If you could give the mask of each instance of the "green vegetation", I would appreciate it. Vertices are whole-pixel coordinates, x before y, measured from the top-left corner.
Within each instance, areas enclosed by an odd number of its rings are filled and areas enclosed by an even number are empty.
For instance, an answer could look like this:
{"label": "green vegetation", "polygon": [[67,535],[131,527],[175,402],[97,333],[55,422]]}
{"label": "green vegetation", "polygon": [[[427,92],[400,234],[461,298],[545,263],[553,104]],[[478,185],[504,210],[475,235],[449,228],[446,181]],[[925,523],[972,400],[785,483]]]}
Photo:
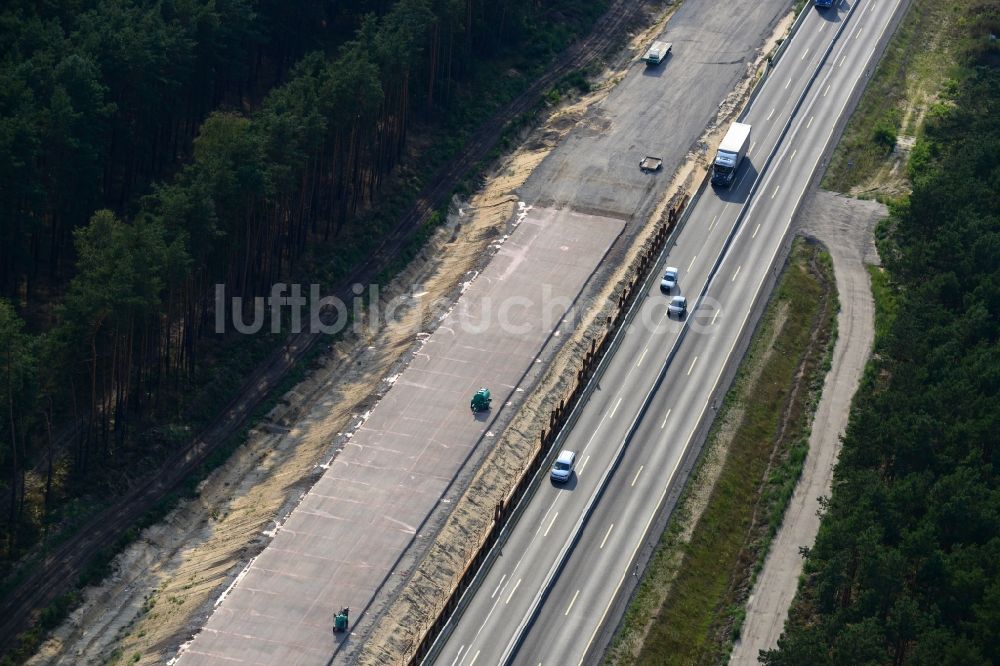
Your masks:
{"label": "green vegetation", "polygon": [[890,222],[879,233],[885,272],[874,281],[878,326],[875,351],[854,404],[830,498],[816,542],[805,562],[804,577],[778,649],[766,654],[766,664],[994,664],[1000,642],[1000,489],[998,484],[1000,404],[1000,208],[996,194],[1000,173],[1000,116],[995,112],[1000,104],[1000,5],[980,4],[962,20],[963,74],[952,86],[954,104],[928,116],[909,166],[913,194],[891,206]]}
{"label": "green vegetation", "polygon": [[[157,466],[226,405],[252,368],[284,339],[280,335],[220,336],[212,331],[215,282],[248,305],[283,279],[337,285],[375,250],[437,168],[445,164],[496,109],[524,89],[552,58],[601,14],[607,2],[450,3],[437,0],[272,3],[250,0],[28,2],[13,0],[0,9],[0,348],[6,350],[0,380],[0,577],[44,538],[50,544]],[[587,82],[578,76],[560,85],[584,89]]]}
{"label": "green vegetation", "polygon": [[[742,623],[745,600],[797,482],[808,447],[809,425],[827,369],[835,335],[837,302],[830,257],[816,245],[796,240],[789,264],[756,333],[732,388],[728,393],[699,464],[667,529],[629,610],[611,656],[616,663],[670,664],[717,663],[724,658]],[[707,502],[688,539],[685,534],[696,506],[707,492]],[[724,459],[716,480],[709,468],[716,467]]]}
{"label": "green vegetation", "polygon": [[875,320],[875,336],[876,346],[888,337],[892,324],[896,317],[898,309],[898,300],[897,295],[889,281],[888,273],[882,268],[878,266],[868,266],[874,303],[878,315]]}
{"label": "green vegetation", "polygon": [[[54,546],[156,469],[227,405],[250,372],[285,339],[281,334],[234,335],[215,335],[212,285],[220,282],[247,304],[281,280],[337,286],[373,253],[433,176],[501,105],[512,99],[606,9],[607,0],[491,3],[432,0],[266,3],[259,0],[91,0],[36,3],[14,0],[0,7],[0,343],[0,590],[7,595]],[[104,577],[115,554],[171,508],[245,440],[239,433],[217,447],[181,487],[93,557],[78,580],[81,585]],[[76,601],[70,591],[47,609],[10,656],[23,661]],[[439,210],[378,276],[386,282],[416,253],[446,212]],[[263,414],[304,374],[315,353],[281,381],[255,415]],[[578,72],[558,84],[559,91],[587,89],[586,79]],[[512,122],[502,147],[529,115]]]}
{"label": "green vegetation", "polygon": [[898,195],[906,186],[903,170],[896,168],[899,157],[905,158],[906,151],[896,152],[901,137],[906,137],[905,149],[918,134],[923,115],[938,113],[952,103],[956,78],[962,76],[957,57],[970,38],[968,18],[981,8],[988,13],[989,3],[984,4],[976,0],[913,0],[910,9],[890,43],[834,154],[823,181],[824,188],[886,199]]}

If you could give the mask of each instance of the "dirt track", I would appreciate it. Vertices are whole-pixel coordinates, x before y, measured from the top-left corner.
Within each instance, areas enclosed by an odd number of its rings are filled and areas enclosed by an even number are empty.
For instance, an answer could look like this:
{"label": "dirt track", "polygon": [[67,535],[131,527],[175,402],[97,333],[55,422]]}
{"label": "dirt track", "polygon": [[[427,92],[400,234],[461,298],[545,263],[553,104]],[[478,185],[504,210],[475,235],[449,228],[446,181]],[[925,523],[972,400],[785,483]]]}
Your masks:
{"label": "dirt track", "polygon": [[815,191],[799,215],[802,233],[821,241],[831,253],[841,308],[837,321],[838,333],[831,364],[812,426],[808,452],[802,474],[747,605],[747,613],[740,640],[734,646],[730,663],[742,665],[756,664],[759,651],[774,648],[781,633],[797,586],[803,563],[799,548],[813,545],[819,526],[819,498],[830,494],[833,471],[840,448],[840,438],[847,426],[851,401],[869,355],[874,335],[874,308],[866,265],[879,264],[872,237],[875,223],[886,216],[886,208],[875,202],[858,200],[822,191]]}

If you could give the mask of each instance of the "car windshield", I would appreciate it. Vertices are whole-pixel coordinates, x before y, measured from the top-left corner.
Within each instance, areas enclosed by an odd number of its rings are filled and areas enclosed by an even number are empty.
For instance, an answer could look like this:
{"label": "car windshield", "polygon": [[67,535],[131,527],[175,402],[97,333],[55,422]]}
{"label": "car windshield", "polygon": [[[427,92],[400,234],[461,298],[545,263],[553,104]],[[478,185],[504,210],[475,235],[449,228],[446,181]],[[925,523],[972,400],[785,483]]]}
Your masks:
{"label": "car windshield", "polygon": [[554,469],[558,471],[565,471],[569,469],[569,464],[561,461],[557,461],[554,466]]}

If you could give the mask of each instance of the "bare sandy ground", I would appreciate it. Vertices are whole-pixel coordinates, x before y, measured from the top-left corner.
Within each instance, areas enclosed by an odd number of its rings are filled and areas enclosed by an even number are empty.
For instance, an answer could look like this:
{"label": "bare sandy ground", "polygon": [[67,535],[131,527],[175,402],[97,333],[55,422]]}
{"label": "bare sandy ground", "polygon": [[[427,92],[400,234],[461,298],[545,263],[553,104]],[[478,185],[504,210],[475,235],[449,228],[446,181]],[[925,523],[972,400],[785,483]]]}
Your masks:
{"label": "bare sandy ground", "polygon": [[790,605],[796,591],[803,564],[799,548],[813,546],[819,526],[819,498],[830,494],[833,471],[848,420],[851,401],[870,353],[874,335],[874,308],[866,266],[879,264],[873,241],[874,224],[887,215],[885,207],[877,202],[859,200],[823,191],[815,191],[800,213],[801,233],[815,238],[825,245],[832,257],[841,310],[838,315],[838,335],[833,352],[831,368],[826,377],[812,427],[807,455],[802,474],[748,602],[746,618],[739,641],[734,646],[730,663],[741,665],[757,664],[759,651],[774,648],[783,629]]}

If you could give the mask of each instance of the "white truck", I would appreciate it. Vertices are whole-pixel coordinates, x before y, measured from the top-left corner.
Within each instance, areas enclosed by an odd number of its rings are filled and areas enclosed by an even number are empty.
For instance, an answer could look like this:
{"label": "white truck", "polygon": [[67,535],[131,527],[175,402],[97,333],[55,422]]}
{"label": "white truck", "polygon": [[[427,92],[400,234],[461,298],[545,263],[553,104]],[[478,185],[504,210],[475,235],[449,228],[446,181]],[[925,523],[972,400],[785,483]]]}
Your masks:
{"label": "white truck", "polygon": [[647,66],[659,64],[665,58],[672,48],[672,43],[663,41],[655,41],[643,57],[642,60],[646,62]]}
{"label": "white truck", "polygon": [[712,184],[718,186],[731,187],[734,181],[736,172],[746,155],[750,142],[751,125],[737,122],[730,127],[720,145],[714,161],[711,180]]}

